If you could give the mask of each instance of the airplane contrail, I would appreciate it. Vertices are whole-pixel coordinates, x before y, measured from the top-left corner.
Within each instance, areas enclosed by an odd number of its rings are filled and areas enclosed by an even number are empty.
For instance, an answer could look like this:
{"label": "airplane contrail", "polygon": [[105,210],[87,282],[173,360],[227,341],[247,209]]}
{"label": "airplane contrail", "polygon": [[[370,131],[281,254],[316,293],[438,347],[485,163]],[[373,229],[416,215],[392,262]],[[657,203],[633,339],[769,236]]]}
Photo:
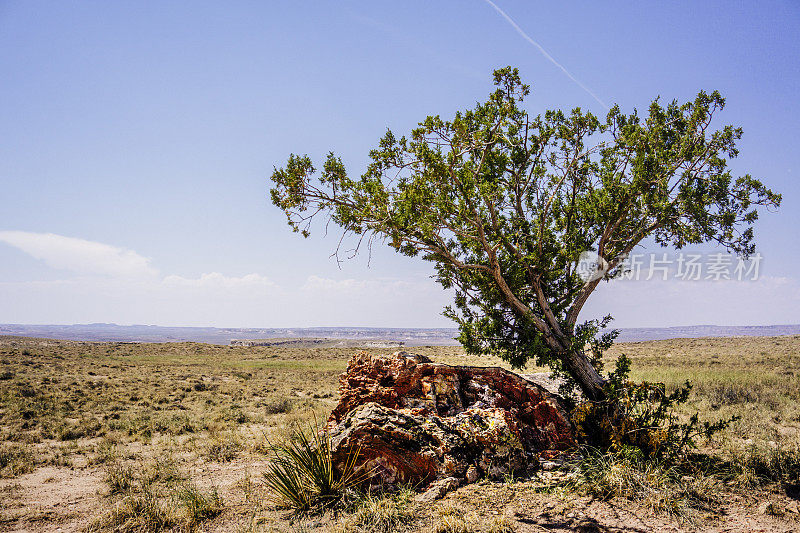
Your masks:
{"label": "airplane contrail", "polygon": [[534,46],[552,63],[556,66],[568,77],[590,95],[608,111],[609,106],[602,101],[595,93],[576,78],[563,66],[558,62],[537,42],[524,32],[516,22],[491,0],[484,0],[493,8],[526,40]]}

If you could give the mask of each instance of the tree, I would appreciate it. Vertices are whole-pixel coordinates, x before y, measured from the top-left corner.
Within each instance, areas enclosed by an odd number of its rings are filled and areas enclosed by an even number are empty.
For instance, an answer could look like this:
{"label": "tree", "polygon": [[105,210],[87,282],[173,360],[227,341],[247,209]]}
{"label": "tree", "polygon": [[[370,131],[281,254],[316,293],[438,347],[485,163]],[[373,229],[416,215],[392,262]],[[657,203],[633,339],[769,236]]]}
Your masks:
{"label": "tree", "polygon": [[[615,105],[603,121],[577,107],[569,114],[556,109],[534,117],[519,106],[531,89],[521,82],[517,69],[507,67],[494,72],[495,89],[486,101],[448,121],[431,115],[405,138],[388,131],[369,154],[371,161],[360,179],[350,178],[340,158],[330,152],[318,174],[309,157],[291,154],[285,167],[273,170],[272,202],[285,212],[293,229],[308,237],[311,220],[321,212],[359,240],[381,238],[400,253],[434,262],[437,280],[444,288],[455,288],[455,305],[444,312],[459,324],[461,342],[470,353],[495,354],[519,368],[531,358],[571,377],[591,401],[606,398],[600,355],[616,336],[614,332],[599,334],[609,320],[578,322],[582,308],[600,282],[621,275],[625,257],[646,238],[674,248],[712,241],[744,257],[754,251],[752,226],[758,217],[757,207],[778,207],[782,198],[749,175],[733,178],[727,160],[735,157],[742,130],[729,125],[713,131],[712,118],[726,104],[719,92],[700,92],[692,102],[663,105],[656,98],[643,118],[635,111],[627,116]],[[587,279],[576,270],[582,253],[595,251],[603,268]]]}

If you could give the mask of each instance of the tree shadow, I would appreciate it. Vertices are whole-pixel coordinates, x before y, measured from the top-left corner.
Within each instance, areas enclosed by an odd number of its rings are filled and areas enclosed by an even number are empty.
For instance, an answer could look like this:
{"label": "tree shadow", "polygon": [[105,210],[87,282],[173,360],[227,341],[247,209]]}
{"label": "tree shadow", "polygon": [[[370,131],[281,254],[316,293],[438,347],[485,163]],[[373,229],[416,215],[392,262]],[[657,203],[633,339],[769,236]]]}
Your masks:
{"label": "tree shadow", "polygon": [[574,531],[582,533],[609,533],[613,532],[636,533],[651,533],[651,528],[645,529],[633,526],[623,526],[617,525],[611,526],[605,525],[592,517],[570,518],[558,516],[550,516],[547,512],[535,518],[518,518],[517,520],[522,523],[536,526],[546,530],[563,530]]}
{"label": "tree shadow", "polygon": [[795,500],[800,501],[800,483],[792,484],[787,483],[783,485],[786,496],[790,498]]}

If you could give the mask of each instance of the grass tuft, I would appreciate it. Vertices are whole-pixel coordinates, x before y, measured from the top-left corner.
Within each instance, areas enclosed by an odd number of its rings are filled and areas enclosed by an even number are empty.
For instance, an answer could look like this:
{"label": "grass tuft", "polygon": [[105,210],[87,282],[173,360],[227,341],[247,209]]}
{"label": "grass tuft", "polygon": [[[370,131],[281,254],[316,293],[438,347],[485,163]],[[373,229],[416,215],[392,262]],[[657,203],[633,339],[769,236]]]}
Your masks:
{"label": "grass tuft", "polygon": [[291,410],[293,405],[291,400],[282,396],[281,398],[276,398],[269,401],[265,404],[265,411],[267,415],[272,415],[276,414],[289,413]]}
{"label": "grass tuft", "polygon": [[242,449],[242,445],[238,438],[235,434],[230,433],[226,435],[215,435],[208,444],[205,449],[205,456],[206,460],[210,461],[223,463],[233,461]]}
{"label": "grass tuft", "polygon": [[36,454],[31,445],[23,443],[16,443],[8,442],[0,445],[0,477],[5,478],[15,477],[33,471],[35,467],[37,459]]}
{"label": "grass tuft", "polygon": [[408,487],[395,494],[368,494],[355,502],[355,510],[342,524],[338,531],[345,533],[355,532],[364,533],[390,533],[400,530],[414,518],[414,513],[411,504],[415,492]]}
{"label": "grass tuft", "polygon": [[192,483],[181,486],[176,492],[176,496],[184,510],[185,522],[188,527],[193,527],[204,520],[215,517],[222,512],[224,506],[223,501],[215,488],[212,488],[208,493],[202,491]]}
{"label": "grass tuft", "polygon": [[91,532],[100,531],[139,532],[154,532],[173,527],[176,523],[174,508],[159,497],[153,485],[143,485],[140,492],[129,494],[114,506],[110,512],[94,520],[87,529]]}
{"label": "grass tuft", "polygon": [[569,488],[578,493],[585,493],[604,500],[615,498],[623,498],[640,503],[658,513],[667,514],[679,520],[691,520],[698,509],[711,510],[709,505],[713,501],[719,482],[713,478],[697,475],[692,476],[686,475],[678,466],[653,459],[646,458],[638,449],[627,447],[616,453],[602,453],[593,449],[588,449],[585,458],[578,464],[577,474],[568,481]]}
{"label": "grass tuft", "polygon": [[433,533],[472,533],[476,531],[475,527],[471,523],[464,519],[462,511],[452,506],[448,505],[440,509],[438,518],[434,520],[430,530]]}
{"label": "grass tuft", "polygon": [[795,443],[794,445],[768,447],[752,445],[746,448],[734,451],[731,464],[735,470],[736,479],[742,485],[752,487],[772,482],[794,484],[800,482],[800,444]]}
{"label": "grass tuft", "polygon": [[107,466],[104,481],[108,486],[110,494],[127,493],[133,486],[135,478],[132,468],[128,465],[124,465],[119,463],[112,463]]}

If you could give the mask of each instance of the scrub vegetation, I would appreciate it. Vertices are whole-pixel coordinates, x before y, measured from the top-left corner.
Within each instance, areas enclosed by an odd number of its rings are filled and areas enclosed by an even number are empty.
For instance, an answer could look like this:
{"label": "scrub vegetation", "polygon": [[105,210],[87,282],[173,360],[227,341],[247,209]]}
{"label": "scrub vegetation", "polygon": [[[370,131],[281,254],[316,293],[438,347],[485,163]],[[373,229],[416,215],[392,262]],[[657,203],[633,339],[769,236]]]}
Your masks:
{"label": "scrub vegetation", "polygon": [[[311,495],[324,504],[310,503],[299,513],[277,497],[264,474],[275,468],[276,446],[294,442],[303,451],[297,431],[324,420],[337,401],[338,377],[356,349],[325,347],[232,347],[190,343],[137,344],[58,341],[0,336],[0,530],[129,531],[483,531],[656,530],[670,527],[690,530],[759,529],[782,531],[796,527],[800,484],[800,336],[677,340],[617,344],[608,351],[609,361],[624,353],[631,359],[631,380],[663,382],[669,393],[690,379],[694,386],[678,414],[687,418],[696,411],[711,422],[741,417],[709,441],[703,440],[682,461],[658,462],[624,446],[611,455],[582,450],[581,458],[528,479],[500,483],[483,480],[464,487],[431,504],[415,502],[411,489],[392,494],[359,493],[342,483],[347,495],[334,506],[325,486]],[[449,364],[507,366],[499,359],[464,354],[461,347],[422,347],[409,350]],[[539,372],[545,369],[529,366],[523,372]],[[376,353],[391,353],[391,349],[371,349]]]}

